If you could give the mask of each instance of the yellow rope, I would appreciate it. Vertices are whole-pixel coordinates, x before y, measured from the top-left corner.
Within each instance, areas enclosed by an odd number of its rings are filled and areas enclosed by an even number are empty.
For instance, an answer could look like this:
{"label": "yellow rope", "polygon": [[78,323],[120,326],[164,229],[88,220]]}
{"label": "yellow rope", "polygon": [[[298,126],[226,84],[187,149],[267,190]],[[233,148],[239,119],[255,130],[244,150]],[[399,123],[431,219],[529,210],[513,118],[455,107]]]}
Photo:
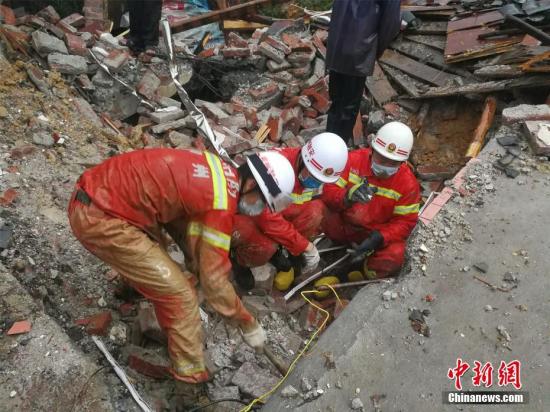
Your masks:
{"label": "yellow rope", "polygon": [[[312,306],[325,314],[325,318],[319,327],[311,336],[306,343],[304,347],[290,365],[287,372],[279,382],[270,390],[254,400],[244,408],[239,411],[242,412],[249,412],[256,403],[263,402],[263,400],[277,390],[287,378],[289,376],[297,362],[307,350],[312,342],[318,335],[323,328],[324,328],[330,317],[329,312],[315,304],[304,295],[306,294],[319,293],[319,290],[310,290],[308,291],[302,291],[301,294],[304,300]],[[329,285],[325,285],[331,289],[340,304],[342,303],[336,291]]]}

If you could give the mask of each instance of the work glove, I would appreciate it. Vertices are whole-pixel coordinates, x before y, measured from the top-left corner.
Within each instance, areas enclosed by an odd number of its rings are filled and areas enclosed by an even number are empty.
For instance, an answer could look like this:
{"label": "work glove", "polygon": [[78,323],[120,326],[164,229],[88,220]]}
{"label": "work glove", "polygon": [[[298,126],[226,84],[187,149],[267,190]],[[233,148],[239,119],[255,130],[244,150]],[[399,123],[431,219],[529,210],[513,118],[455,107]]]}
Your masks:
{"label": "work glove", "polygon": [[345,203],[346,207],[350,207],[354,203],[367,203],[371,201],[373,197],[377,190],[377,188],[369,186],[366,180],[362,182],[357,184],[356,184],[349,189],[348,190],[345,197]]}
{"label": "work glove", "polygon": [[241,328],[241,333],[244,341],[248,345],[254,349],[259,353],[263,352],[264,345],[267,338],[266,333],[262,326],[257,322],[256,327],[252,330],[248,332],[243,332]]}
{"label": "work glove", "polygon": [[303,253],[305,264],[303,271],[307,273],[307,272],[316,268],[320,260],[320,256],[318,251],[314,244],[311,242]]}
{"label": "work glove", "polygon": [[353,243],[353,250],[351,253],[352,263],[355,264],[360,262],[370,255],[383,246],[384,240],[382,236],[379,231],[374,230],[370,232],[369,236],[359,245]]}

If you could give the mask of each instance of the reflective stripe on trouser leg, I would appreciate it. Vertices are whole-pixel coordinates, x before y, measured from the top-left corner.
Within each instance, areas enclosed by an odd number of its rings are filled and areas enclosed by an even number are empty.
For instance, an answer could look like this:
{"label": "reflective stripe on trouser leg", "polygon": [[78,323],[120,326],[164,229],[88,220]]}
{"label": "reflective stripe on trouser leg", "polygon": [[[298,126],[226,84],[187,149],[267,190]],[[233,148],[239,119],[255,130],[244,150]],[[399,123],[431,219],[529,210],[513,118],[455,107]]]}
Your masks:
{"label": "reflective stripe on trouser leg", "polygon": [[152,301],[160,324],[168,335],[168,349],[175,368],[180,375],[199,376],[204,373],[203,339],[196,292],[178,266],[161,247],[138,228],[122,220],[107,215],[92,204],[89,208],[81,205],[74,208],[69,217],[73,231],[82,244],[95,255],[110,265],[146,297]]}

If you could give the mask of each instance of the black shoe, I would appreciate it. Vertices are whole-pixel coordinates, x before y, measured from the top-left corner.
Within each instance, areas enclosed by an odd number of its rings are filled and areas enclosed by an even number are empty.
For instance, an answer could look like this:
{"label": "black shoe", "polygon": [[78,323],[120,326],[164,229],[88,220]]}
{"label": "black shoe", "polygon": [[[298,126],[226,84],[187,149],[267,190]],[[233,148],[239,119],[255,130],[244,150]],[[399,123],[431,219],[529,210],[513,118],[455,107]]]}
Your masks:
{"label": "black shoe", "polygon": [[255,285],[255,280],[250,269],[241,265],[234,261],[232,266],[234,277],[237,284],[242,290],[247,291],[254,289]]}
{"label": "black shoe", "polygon": [[269,262],[279,271],[287,272],[294,266],[289,253],[285,248],[279,247],[275,254],[272,257]]}

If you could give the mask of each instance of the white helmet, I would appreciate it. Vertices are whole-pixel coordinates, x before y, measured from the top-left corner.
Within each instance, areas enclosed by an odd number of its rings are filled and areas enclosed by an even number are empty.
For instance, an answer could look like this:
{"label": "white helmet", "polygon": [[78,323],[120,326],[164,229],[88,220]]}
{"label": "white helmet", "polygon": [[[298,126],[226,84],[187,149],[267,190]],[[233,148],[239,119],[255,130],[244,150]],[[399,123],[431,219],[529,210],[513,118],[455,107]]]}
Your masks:
{"label": "white helmet", "polygon": [[247,163],[268,205],[273,212],[279,212],[283,210],[292,203],[291,194],[295,184],[295,173],[290,163],[284,156],[277,152],[269,151],[247,156]]}
{"label": "white helmet", "polygon": [[406,161],[409,157],[413,144],[413,134],[410,128],[406,125],[400,122],[394,121],[386,124],[379,129],[371,144],[373,149],[382,156],[392,160],[401,161]]}
{"label": "white helmet", "polygon": [[306,167],[312,176],[319,181],[323,183],[334,183],[337,181],[345,167],[348,157],[348,150],[344,141],[337,134],[326,132],[317,135],[302,147],[301,154]]}

